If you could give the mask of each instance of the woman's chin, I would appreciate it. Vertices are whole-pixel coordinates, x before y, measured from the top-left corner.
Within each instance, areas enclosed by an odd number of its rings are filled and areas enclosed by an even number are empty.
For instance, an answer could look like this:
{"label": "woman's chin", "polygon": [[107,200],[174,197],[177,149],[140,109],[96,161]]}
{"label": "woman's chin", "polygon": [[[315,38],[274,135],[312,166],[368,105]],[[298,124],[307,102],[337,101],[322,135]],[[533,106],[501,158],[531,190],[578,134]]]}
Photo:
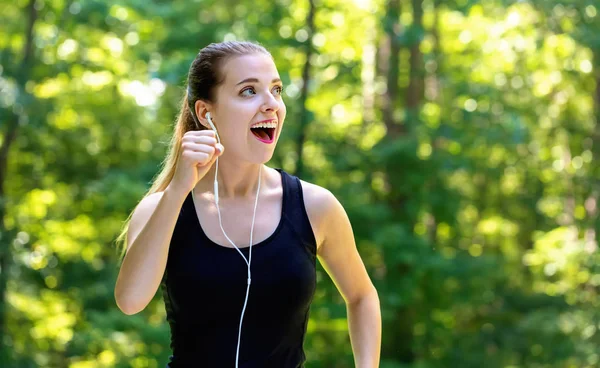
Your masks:
{"label": "woman's chin", "polygon": [[264,150],[264,151],[259,154],[260,153],[254,153],[256,154],[252,156],[256,159],[252,162],[259,164],[264,164],[268,162],[272,159],[273,155],[273,150]]}

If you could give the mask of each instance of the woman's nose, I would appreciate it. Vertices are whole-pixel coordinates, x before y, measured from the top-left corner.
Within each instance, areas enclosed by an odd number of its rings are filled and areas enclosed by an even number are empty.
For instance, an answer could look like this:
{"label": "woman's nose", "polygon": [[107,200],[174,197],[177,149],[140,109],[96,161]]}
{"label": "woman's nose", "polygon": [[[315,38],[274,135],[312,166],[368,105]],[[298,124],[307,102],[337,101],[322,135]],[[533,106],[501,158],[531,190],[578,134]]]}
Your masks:
{"label": "woman's nose", "polygon": [[279,108],[279,103],[275,97],[271,93],[267,93],[265,99],[262,106],[262,110],[265,111],[277,111]]}

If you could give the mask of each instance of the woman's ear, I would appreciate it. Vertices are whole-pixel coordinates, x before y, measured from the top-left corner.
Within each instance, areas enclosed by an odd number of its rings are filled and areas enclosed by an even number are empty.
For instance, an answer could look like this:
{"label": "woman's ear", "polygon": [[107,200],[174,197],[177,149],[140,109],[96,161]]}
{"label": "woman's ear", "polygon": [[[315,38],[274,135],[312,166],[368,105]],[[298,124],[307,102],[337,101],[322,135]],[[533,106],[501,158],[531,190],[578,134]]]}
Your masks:
{"label": "woman's ear", "polygon": [[[206,113],[210,110],[211,106],[207,103],[201,100],[197,100],[195,104],[195,109],[196,115],[198,119],[203,126],[208,129],[212,129],[209,124],[206,117]],[[211,114],[211,118],[214,120],[214,119]]]}

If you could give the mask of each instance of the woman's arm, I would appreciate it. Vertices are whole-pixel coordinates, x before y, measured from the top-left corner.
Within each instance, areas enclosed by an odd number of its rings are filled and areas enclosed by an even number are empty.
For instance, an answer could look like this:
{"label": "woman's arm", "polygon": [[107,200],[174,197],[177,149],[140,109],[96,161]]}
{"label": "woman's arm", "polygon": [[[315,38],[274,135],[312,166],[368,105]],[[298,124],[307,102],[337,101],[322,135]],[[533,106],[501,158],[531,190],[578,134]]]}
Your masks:
{"label": "woman's arm", "polygon": [[369,276],[357,250],[351,225],[344,208],[331,192],[323,188],[308,184],[306,192],[311,192],[305,197],[312,216],[315,220],[316,236],[319,243],[318,252],[318,258],[326,271],[332,279],[346,303],[348,316],[349,330],[356,368],[379,368],[381,341],[381,315],[378,294]]}
{"label": "woman's arm", "polygon": [[352,303],[347,303],[347,310],[349,322],[349,332],[354,354],[355,362],[357,368],[379,368],[381,340],[381,323],[380,304],[377,292],[375,290],[372,294],[366,295]]}
{"label": "woman's arm", "polygon": [[164,192],[154,193],[143,199],[136,208],[132,216],[127,235],[127,250],[120,269],[115,288],[115,299],[118,306],[124,313],[130,315],[142,311],[154,297],[162,279],[166,265],[169,246],[178,216],[185,197],[182,193],[167,188]]}

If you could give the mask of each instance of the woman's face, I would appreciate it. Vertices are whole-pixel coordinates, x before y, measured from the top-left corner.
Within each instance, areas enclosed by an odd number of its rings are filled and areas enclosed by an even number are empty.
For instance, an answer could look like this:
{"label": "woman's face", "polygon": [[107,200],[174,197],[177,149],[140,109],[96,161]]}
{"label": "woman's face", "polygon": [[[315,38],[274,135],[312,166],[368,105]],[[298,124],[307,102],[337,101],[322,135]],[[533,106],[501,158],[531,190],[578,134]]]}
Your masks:
{"label": "woman's face", "polygon": [[[222,67],[221,72],[225,77],[224,82],[216,88],[216,101],[211,109],[211,116],[218,131],[221,142],[225,147],[225,155],[238,156],[235,158],[255,163],[265,163],[271,159],[282,128],[286,114],[286,107],[282,98],[282,83],[276,67],[271,57],[261,53],[232,57]],[[251,130],[251,126],[267,120],[271,124],[275,123],[275,128],[268,131],[271,136],[265,141],[273,141],[269,143],[261,141]]]}

